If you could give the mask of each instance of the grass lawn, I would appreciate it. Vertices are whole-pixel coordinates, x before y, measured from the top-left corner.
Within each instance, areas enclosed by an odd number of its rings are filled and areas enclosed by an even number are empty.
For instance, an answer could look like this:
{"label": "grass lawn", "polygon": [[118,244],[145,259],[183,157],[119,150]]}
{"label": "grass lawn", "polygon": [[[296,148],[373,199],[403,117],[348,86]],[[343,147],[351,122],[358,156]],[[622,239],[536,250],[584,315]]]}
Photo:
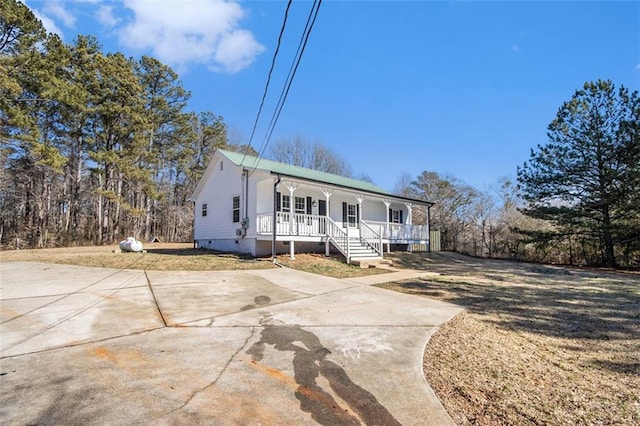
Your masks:
{"label": "grass lawn", "polygon": [[[92,246],[46,249],[0,251],[0,262],[17,261],[43,262],[124,269],[155,270],[175,271],[180,270],[231,270],[276,268],[270,257],[258,258],[238,254],[222,253],[204,249],[194,249],[191,243],[144,243],[145,253],[120,253],[117,246]],[[377,268],[363,269],[352,265],[348,265],[336,257],[328,257],[312,254],[297,254],[295,260],[290,260],[288,255],[280,255],[277,259],[278,263],[290,268],[338,278],[344,278],[389,272]]]}
{"label": "grass lawn", "polygon": [[383,285],[390,289],[458,304],[468,308],[441,328],[431,339],[425,351],[424,364],[425,376],[457,424],[493,425],[498,424],[550,424],[573,425],[609,424],[640,425],[640,275],[599,271],[589,271],[474,259],[453,255],[429,256],[404,255],[396,262],[437,271],[443,273],[440,277]]}

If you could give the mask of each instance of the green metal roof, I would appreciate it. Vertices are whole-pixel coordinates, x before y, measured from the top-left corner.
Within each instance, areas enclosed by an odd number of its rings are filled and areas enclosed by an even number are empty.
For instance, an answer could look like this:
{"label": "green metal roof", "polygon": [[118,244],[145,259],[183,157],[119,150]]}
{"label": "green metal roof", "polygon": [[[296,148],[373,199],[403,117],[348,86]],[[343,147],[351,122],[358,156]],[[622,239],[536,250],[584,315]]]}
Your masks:
{"label": "green metal roof", "polygon": [[274,161],[247,155],[247,157],[242,153],[218,149],[221,153],[238,166],[242,165],[248,169],[254,168],[285,176],[311,181],[333,185],[358,191],[362,191],[390,197],[394,199],[409,201],[425,205],[433,205],[434,203],[428,201],[416,199],[395,195],[390,192],[383,189],[372,183],[315,170]]}
{"label": "green metal roof", "polygon": [[392,196],[394,195],[372,183],[315,170],[265,159],[260,159],[259,161],[257,157],[247,155],[245,158],[244,154],[223,150],[219,150],[229,159],[238,166],[242,164],[248,169],[254,169],[265,170],[274,173],[302,179],[331,184],[363,191],[371,192],[379,194]]}

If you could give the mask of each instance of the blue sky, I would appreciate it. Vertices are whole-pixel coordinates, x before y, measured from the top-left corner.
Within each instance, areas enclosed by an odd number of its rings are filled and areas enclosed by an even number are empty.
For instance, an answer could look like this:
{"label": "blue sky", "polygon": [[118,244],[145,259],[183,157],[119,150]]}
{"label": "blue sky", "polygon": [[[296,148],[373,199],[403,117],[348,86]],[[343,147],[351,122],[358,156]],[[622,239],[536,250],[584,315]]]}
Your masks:
{"label": "blue sky", "polygon": [[[529,158],[530,149],[546,142],[546,128],[561,105],[588,80],[607,79],[634,90],[640,89],[640,2],[464,1],[324,1],[289,96],[270,143],[297,135],[324,144],[346,159],[355,174],[365,174],[383,188],[391,190],[402,173],[415,177],[426,170],[452,175],[483,190],[503,176],[515,178],[516,168]],[[225,118],[233,143],[247,143],[256,115],[286,6],[284,1],[133,0],[111,1],[89,0],[26,0],[27,5],[41,18],[49,30],[59,33],[68,44],[79,34],[95,35],[107,51],[120,51],[135,58],[145,54],[158,58],[178,71],[186,89],[193,93],[189,108],[198,111],[211,111]],[[294,1],[264,113],[252,145],[258,148],[262,143],[312,2]]]}

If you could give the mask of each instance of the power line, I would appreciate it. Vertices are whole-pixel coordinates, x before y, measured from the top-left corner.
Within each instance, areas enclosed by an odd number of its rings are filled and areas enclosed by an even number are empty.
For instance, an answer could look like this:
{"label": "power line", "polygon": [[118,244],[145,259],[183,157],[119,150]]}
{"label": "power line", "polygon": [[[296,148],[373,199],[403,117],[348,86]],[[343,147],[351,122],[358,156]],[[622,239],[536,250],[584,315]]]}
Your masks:
{"label": "power line", "polygon": [[243,163],[251,146],[258,122],[263,108],[268,91],[269,86],[271,78],[275,65],[277,56],[280,48],[282,37],[284,33],[288,17],[289,10],[293,0],[289,0],[287,4],[283,21],[278,38],[276,48],[272,60],[266,83],[264,92],[260,103],[258,111],[252,130],[249,141],[246,148],[240,165],[242,166]]}
{"label": "power line", "polygon": [[255,171],[269,143],[277,122],[284,106],[287,97],[305,49],[311,32],[316,20],[322,0],[314,0],[313,4],[311,9],[302,35],[298,47],[295,58],[290,68],[288,76],[282,91],[277,105],[268,127],[266,136],[258,155],[258,160],[252,169],[250,176]]}

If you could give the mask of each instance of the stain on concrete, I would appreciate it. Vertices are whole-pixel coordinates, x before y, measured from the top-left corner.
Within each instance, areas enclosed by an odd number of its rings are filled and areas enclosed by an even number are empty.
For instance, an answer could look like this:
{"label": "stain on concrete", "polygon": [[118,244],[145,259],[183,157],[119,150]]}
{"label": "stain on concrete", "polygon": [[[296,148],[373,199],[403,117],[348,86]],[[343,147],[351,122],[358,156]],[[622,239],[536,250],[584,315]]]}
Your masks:
{"label": "stain on concrete", "polygon": [[244,311],[267,305],[271,302],[271,298],[268,296],[261,295],[254,298],[254,304],[250,304],[244,306],[239,310]]}
{"label": "stain on concrete", "polygon": [[[262,361],[267,344],[281,352],[293,352],[294,379],[296,384],[295,395],[300,402],[300,408],[311,415],[314,420],[323,425],[359,425],[363,423],[369,425],[401,425],[386,408],[380,404],[374,395],[352,381],[342,367],[326,358],[332,352],[324,347],[316,335],[296,325],[266,325],[261,332],[261,339],[245,352],[252,357],[253,363]],[[339,403],[329,392],[321,387],[317,381],[319,375],[325,378],[333,392],[344,404]],[[342,408],[345,403],[350,410]]]}

